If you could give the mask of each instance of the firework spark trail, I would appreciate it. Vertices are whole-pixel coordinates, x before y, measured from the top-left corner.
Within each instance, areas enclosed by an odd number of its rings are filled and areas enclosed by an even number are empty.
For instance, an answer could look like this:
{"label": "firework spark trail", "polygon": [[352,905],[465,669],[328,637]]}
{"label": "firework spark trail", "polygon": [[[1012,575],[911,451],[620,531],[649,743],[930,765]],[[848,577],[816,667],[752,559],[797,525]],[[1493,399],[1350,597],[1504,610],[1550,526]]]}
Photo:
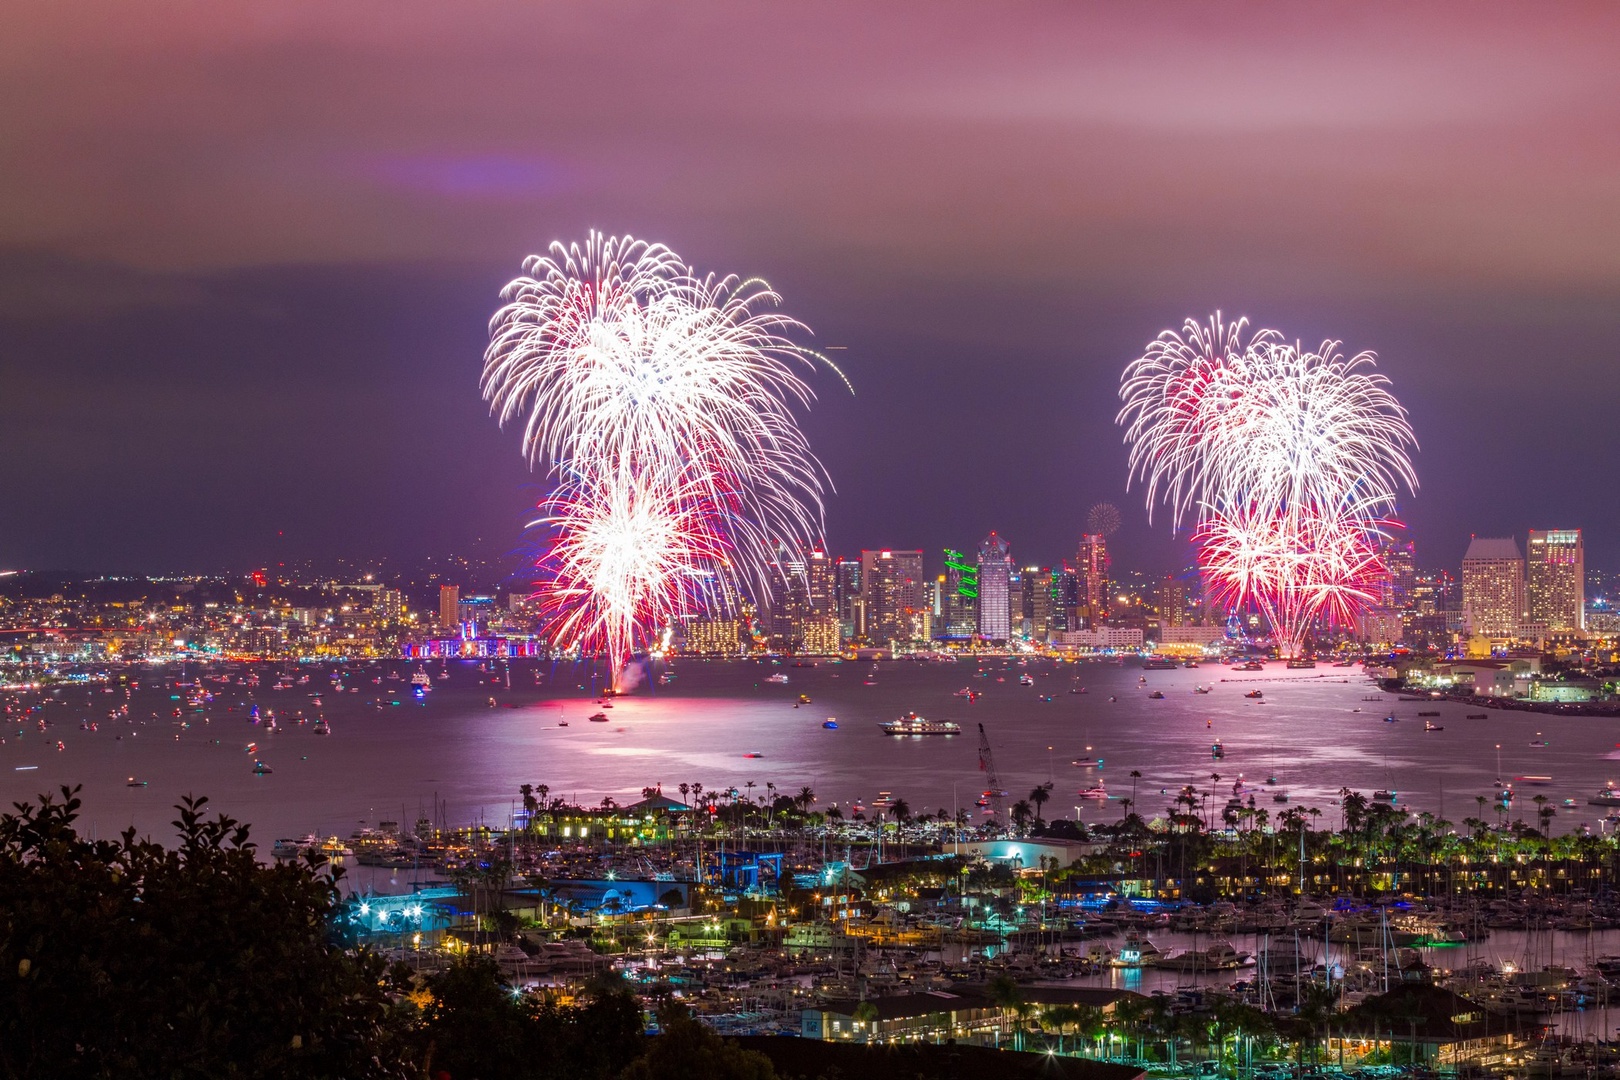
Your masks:
{"label": "firework spark trail", "polygon": [[[805,327],[775,310],[781,298],[760,280],[696,275],[666,246],[592,233],[584,245],[553,244],[549,255],[527,258],[523,275],[502,290],[503,305],[492,319],[481,387],[500,423],[524,420],[523,450],[533,467],[547,469],[559,482],[538,523],[552,535],[541,582],[559,643],[607,651],[615,667],[668,619],[701,607],[691,583],[702,580],[723,603],[741,592],[769,604],[772,562],[780,545],[806,546],[822,535],[825,474],[798,426],[795,411],[814,400],[801,372],[827,360],[790,339]],[[631,540],[650,550],[631,555]]]}
{"label": "firework spark trail", "polygon": [[1320,616],[1347,622],[1375,598],[1368,585],[1383,569],[1376,550],[1401,486],[1413,491],[1418,484],[1407,451],[1417,444],[1405,412],[1376,373],[1371,352],[1345,360],[1335,340],[1309,351],[1266,329],[1245,339],[1246,319],[1226,325],[1218,312],[1204,325],[1188,319],[1181,333],[1165,331],[1122,374],[1120,394],[1124,404],[1117,418],[1131,447],[1128,481],[1144,483],[1149,513],[1161,500],[1171,511],[1173,527],[1195,516],[1193,536],[1213,599],[1235,608],[1252,602],[1266,614],[1286,655],[1296,653],[1312,621]]}

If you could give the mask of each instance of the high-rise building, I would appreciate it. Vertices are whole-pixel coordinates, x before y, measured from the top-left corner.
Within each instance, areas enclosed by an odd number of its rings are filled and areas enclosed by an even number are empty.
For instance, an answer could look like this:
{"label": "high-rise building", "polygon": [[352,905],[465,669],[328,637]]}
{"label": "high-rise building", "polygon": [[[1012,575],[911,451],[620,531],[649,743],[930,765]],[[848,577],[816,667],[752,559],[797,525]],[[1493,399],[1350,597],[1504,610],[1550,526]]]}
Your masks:
{"label": "high-rise building", "polygon": [[440,589],[439,612],[439,621],[440,627],[447,630],[457,627],[459,623],[459,616],[458,607],[460,599],[460,591],[459,586],[449,585],[442,585]]}
{"label": "high-rise building", "polygon": [[1383,545],[1380,554],[1387,574],[1387,584],[1384,588],[1385,595],[1380,597],[1382,605],[1401,612],[1409,608],[1416,575],[1415,556],[1415,544],[1409,540],[1389,540]]}
{"label": "high-rise building", "polygon": [[935,623],[935,637],[947,640],[964,640],[972,638],[977,629],[978,568],[964,553],[947,548],[944,552],[946,570],[941,588],[939,617]]}
{"label": "high-rise building", "polygon": [[372,610],[382,619],[392,621],[403,617],[405,609],[403,595],[400,590],[385,587],[378,590],[373,597]]}
{"label": "high-rise building", "polygon": [[1031,639],[1037,641],[1048,641],[1053,631],[1053,573],[1050,568],[1028,567],[1021,572],[1021,616],[1025,624],[1024,633]]}
{"label": "high-rise building", "polygon": [[988,641],[1007,641],[1011,632],[1011,582],[1013,570],[1009,543],[992,531],[980,545],[978,567],[978,634]]}
{"label": "high-rise building", "polygon": [[1490,637],[1510,637],[1516,634],[1525,615],[1524,594],[1524,559],[1514,538],[1475,538],[1471,541],[1462,563],[1463,619],[1465,632]]}
{"label": "high-rise building", "polygon": [[1054,636],[1068,631],[1083,629],[1080,613],[1082,602],[1078,575],[1066,565],[1053,571],[1051,581],[1052,603],[1052,632]]}
{"label": "high-rise building", "polygon": [[1161,627],[1180,627],[1186,624],[1188,592],[1186,582],[1174,576],[1165,576],[1158,584],[1155,602]]}
{"label": "high-rise building", "polygon": [[861,560],[861,595],[865,609],[867,638],[875,643],[915,640],[922,626],[926,624],[925,611],[925,581],[923,575],[923,553],[919,550],[863,550]]}
{"label": "high-rise building", "polygon": [[772,648],[797,653],[831,654],[838,651],[840,637],[837,611],[834,564],[824,551],[810,550],[799,556],[784,551],[779,555],[775,602],[770,619]]}
{"label": "high-rise building", "polygon": [[1544,626],[1548,632],[1569,633],[1585,629],[1585,575],[1583,542],[1581,529],[1567,530],[1530,530],[1527,548],[1525,597],[1529,622]]}
{"label": "high-rise building", "polygon": [[1088,627],[1094,627],[1106,621],[1109,613],[1109,601],[1110,585],[1108,575],[1110,564],[1104,534],[1084,534],[1080,540],[1075,569],[1080,581],[1082,606],[1081,617],[1085,619]]}
{"label": "high-rise building", "polygon": [[842,634],[846,641],[865,637],[864,619],[861,612],[861,564],[859,560],[841,559],[834,566],[834,592],[835,608],[840,624]]}
{"label": "high-rise building", "polygon": [[836,563],[824,550],[816,549],[807,553],[804,561],[809,604],[812,611],[820,615],[837,616],[836,603],[837,584],[836,579]]}

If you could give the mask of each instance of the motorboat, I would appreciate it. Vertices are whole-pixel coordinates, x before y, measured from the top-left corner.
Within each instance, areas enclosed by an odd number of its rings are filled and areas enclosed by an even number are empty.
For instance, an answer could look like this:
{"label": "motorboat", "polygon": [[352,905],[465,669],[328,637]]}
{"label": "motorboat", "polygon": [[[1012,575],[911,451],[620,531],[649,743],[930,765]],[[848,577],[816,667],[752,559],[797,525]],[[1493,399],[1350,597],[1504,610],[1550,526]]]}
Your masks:
{"label": "motorboat", "polygon": [[1466,715],[1465,719],[1474,720],[1479,720],[1488,719],[1488,714],[1484,713],[1471,713]]}
{"label": "motorboat", "polygon": [[252,772],[257,775],[265,775],[273,773],[273,769],[261,761],[255,761]]}
{"label": "motorboat", "polygon": [[1210,687],[1199,685],[1194,687],[1193,692],[1195,694],[1204,695],[1210,693]]}
{"label": "motorboat", "polygon": [[1431,721],[1425,721],[1424,730],[1427,731],[1444,731],[1444,726],[1435,724]]}
{"label": "motorboat", "polygon": [[798,697],[798,704],[805,705],[813,703],[811,699],[807,694],[800,694]]}
{"label": "motorboat", "polygon": [[748,752],[742,755],[746,759],[758,759],[763,758],[764,755],[760,752],[754,751],[756,752]]}
{"label": "motorboat", "polygon": [[131,776],[126,780],[126,786],[131,787],[144,787],[148,786],[148,781]]}
{"label": "motorboat", "polygon": [[1394,804],[1398,799],[1398,795],[1394,790],[1379,789],[1374,791],[1372,797],[1374,801]]}
{"label": "motorboat", "polygon": [[316,735],[331,735],[331,728],[324,718],[317,721],[312,729],[312,733]]}
{"label": "motorboat", "polygon": [[1615,788],[1612,782],[1587,799],[1588,805],[1601,806],[1620,806],[1620,791]]}
{"label": "motorboat", "polygon": [[882,722],[878,725],[884,734],[894,736],[953,735],[960,734],[961,729],[958,724],[948,721],[933,721],[920,717],[914,712],[895,720]]}
{"label": "motorboat", "polygon": [[1263,692],[1257,689],[1245,693],[1244,697],[1250,699],[1258,699],[1263,697]]}
{"label": "motorboat", "polygon": [[606,723],[609,719],[605,713],[601,712],[597,712],[588,718],[590,722],[599,723]]}
{"label": "motorboat", "polygon": [[1109,797],[1103,781],[1099,780],[1095,786],[1081,789],[1076,793],[1076,797],[1089,800],[1104,801]]}
{"label": "motorboat", "polygon": [[838,723],[835,718],[829,717],[821,725],[824,729],[833,730],[838,729]]}
{"label": "motorboat", "polygon": [[767,677],[764,681],[769,684],[786,685],[789,681],[789,676],[784,673],[776,673]]}
{"label": "motorboat", "polygon": [[1163,700],[1165,696],[1161,691],[1155,690],[1148,694],[1148,699],[1159,700]]}
{"label": "motorboat", "polygon": [[1225,753],[1223,745],[1220,741],[1215,741],[1211,747],[1211,758],[1217,760],[1224,759]]}

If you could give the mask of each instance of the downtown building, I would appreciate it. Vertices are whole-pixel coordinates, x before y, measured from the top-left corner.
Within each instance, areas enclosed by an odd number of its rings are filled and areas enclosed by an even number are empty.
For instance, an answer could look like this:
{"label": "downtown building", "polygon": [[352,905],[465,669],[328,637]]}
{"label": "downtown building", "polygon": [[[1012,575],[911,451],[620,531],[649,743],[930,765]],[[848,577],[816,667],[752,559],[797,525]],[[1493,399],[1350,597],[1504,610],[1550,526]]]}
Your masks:
{"label": "downtown building", "polygon": [[927,601],[930,583],[923,575],[923,554],[921,550],[862,550],[860,569],[861,575],[861,604],[864,616],[865,638],[874,645],[926,640],[931,636],[931,611]]}
{"label": "downtown building", "polygon": [[1525,602],[1529,624],[1540,632],[1563,635],[1578,634],[1586,629],[1584,548],[1581,529],[1567,530],[1531,530],[1528,539],[1526,565]]}
{"label": "downtown building", "polygon": [[1008,542],[992,531],[980,545],[978,564],[978,635],[984,640],[994,642],[1007,642],[1011,636],[1011,613],[1013,566]]}
{"label": "downtown building", "polygon": [[[1078,549],[1074,571],[1078,579],[1081,603],[1078,614],[1086,628],[1099,626],[1106,622],[1109,612],[1110,583],[1109,576],[1110,561],[1104,534],[1082,534]],[[1070,627],[1077,630],[1083,627]]]}
{"label": "downtown building", "polygon": [[1469,635],[1490,638],[1511,638],[1517,636],[1525,619],[1524,575],[1525,561],[1514,538],[1475,538],[1471,540],[1462,564],[1463,631]]}

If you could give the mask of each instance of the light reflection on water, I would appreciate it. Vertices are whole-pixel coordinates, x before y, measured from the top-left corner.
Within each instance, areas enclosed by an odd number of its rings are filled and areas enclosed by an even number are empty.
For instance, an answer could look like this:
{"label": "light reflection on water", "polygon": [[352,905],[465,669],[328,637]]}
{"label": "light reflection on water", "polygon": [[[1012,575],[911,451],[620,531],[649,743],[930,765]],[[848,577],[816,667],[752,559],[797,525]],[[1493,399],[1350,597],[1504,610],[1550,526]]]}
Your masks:
{"label": "light reflection on water", "polygon": [[[1585,805],[1589,793],[1620,773],[1612,763],[1620,722],[1491,711],[1488,720],[1466,721],[1461,704],[1361,700],[1378,692],[1353,668],[1243,674],[1217,667],[1142,672],[1136,665],[1031,663],[1023,668],[998,660],[980,664],[844,663],[801,668],[750,662],[678,661],[671,685],[647,684],[594,723],[588,676],[557,665],[514,664],[511,690],[472,662],[456,662],[424,703],[414,702],[402,680],[373,686],[374,667],[347,681],[361,693],[330,693],[318,668],[307,686],[281,691],[218,686],[207,724],[174,728],[168,688],[137,691],[130,712],[147,726],[114,725],[104,716],[120,697],[70,689],[45,713],[54,723],[48,735],[8,724],[0,751],[0,798],[7,802],[67,783],[84,783],[87,824],[105,834],[128,825],[165,837],[177,795],[207,792],[217,807],[252,823],[260,840],[312,832],[348,834],[362,822],[430,816],[438,799],[449,822],[508,822],[522,783],[546,784],[553,794],[594,804],[605,795],[631,802],[652,784],[679,799],[678,783],[701,782],[708,791],[755,782],[755,797],[812,787],[821,802],[851,803],[890,790],[917,810],[972,806],[986,779],[978,767],[976,723],[989,732],[1002,785],[1016,797],[1049,780],[1057,785],[1047,816],[1074,816],[1073,792],[1102,778],[1113,799],[1079,810],[1084,820],[1116,819],[1133,790],[1143,814],[1162,813],[1178,787],[1220,775],[1218,807],[1239,777],[1273,816],[1291,805],[1318,805],[1323,826],[1338,825],[1337,791],[1394,788],[1404,805],[1457,819],[1482,813],[1477,799],[1492,793],[1499,743],[1503,774],[1553,776],[1548,787],[1520,787],[1517,813],[1534,821],[1533,794],[1576,798],[1554,828],[1600,822],[1604,809]],[[896,739],[882,736],[876,724],[910,711],[963,725],[960,737]],[[253,702],[278,712],[285,729],[271,736],[246,721]],[[322,738],[288,720],[324,712],[334,734]],[[1426,732],[1417,711],[1438,711],[1444,731]],[[984,693],[970,704],[952,693],[965,685]],[[269,777],[251,774],[254,756],[274,767]],[[1099,757],[1102,770],[1073,767],[1072,759]],[[78,731],[80,718],[100,720],[99,732]],[[773,671],[789,675],[786,686],[763,681]],[[1210,758],[1215,738],[1225,746],[1224,761]],[[125,787],[129,775],[149,781],[146,788]],[[828,716],[838,717],[838,731],[820,727]],[[326,690],[319,710],[307,695]],[[794,708],[801,692],[814,703]],[[1017,685],[1027,671],[1036,685]]]}

